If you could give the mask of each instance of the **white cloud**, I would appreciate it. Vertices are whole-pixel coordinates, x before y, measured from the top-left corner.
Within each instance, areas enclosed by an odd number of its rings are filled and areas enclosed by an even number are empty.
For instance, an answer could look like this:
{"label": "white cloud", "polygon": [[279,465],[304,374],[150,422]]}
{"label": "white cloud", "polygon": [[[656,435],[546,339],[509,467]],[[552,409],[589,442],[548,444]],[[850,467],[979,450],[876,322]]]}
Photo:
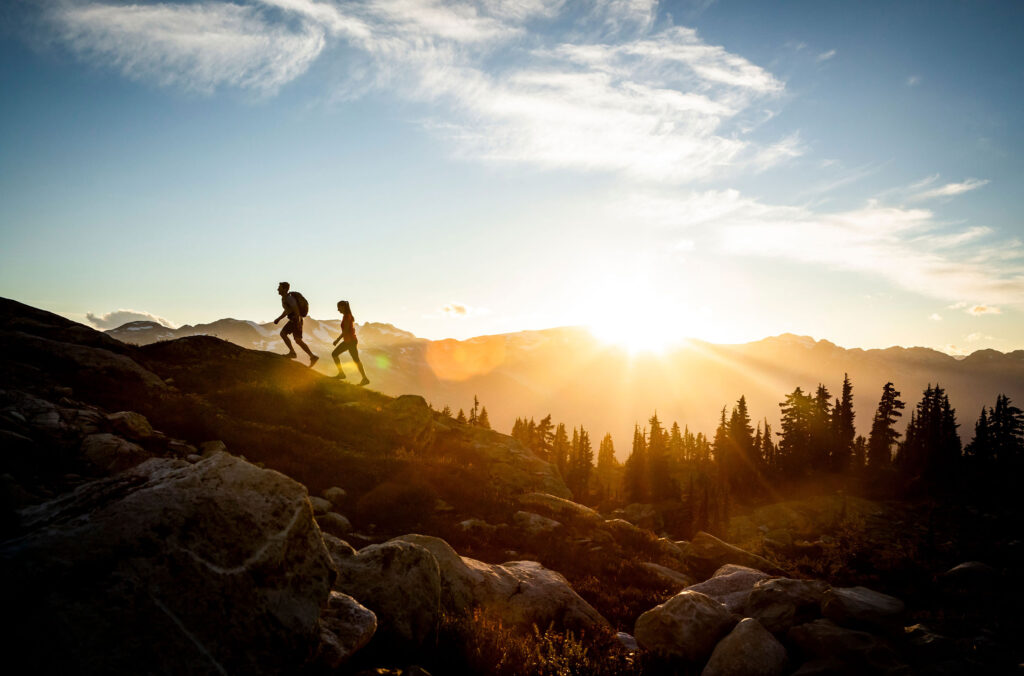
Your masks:
{"label": "white cloud", "polygon": [[154,322],[169,328],[175,328],[175,325],[165,318],[144,311],[140,311],[129,309],[121,309],[100,315],[92,313],[86,313],[86,319],[97,328],[103,330],[111,329],[119,327],[127,323],[137,321],[145,321]]}
{"label": "white cloud", "polygon": [[912,75],[907,78],[906,83],[907,87],[913,87],[918,85],[921,81],[921,77],[916,75]]}
{"label": "white cloud", "polygon": [[976,305],[969,307],[966,311],[967,313],[974,316],[978,316],[990,314],[1001,314],[1001,309],[997,307],[985,305]]}
{"label": "white cloud", "polygon": [[[776,206],[743,196],[736,190],[674,193],[659,192],[631,194],[617,205],[617,216],[634,224],[643,223],[665,227],[695,228],[718,238],[718,246],[725,254],[783,259],[872,275],[924,296],[954,301],[966,298],[983,298],[993,303],[1024,306],[1024,245],[1016,241],[1001,242],[996,246],[983,246],[976,240],[986,233],[972,228],[960,233],[944,233],[931,210],[886,206],[875,201],[855,210],[827,212],[800,206]],[[964,305],[959,307],[984,307],[990,314],[995,308],[990,305]]]}
{"label": "white cloud", "polygon": [[987,179],[979,179],[969,178],[964,181],[957,183],[949,183],[939,187],[923,191],[910,198],[916,201],[921,201],[943,197],[950,197],[962,194],[979,188],[989,183]]}
{"label": "white cloud", "polygon": [[942,321],[942,316],[937,313],[933,313],[929,316],[929,320],[936,321]]}
{"label": "white cloud", "polygon": [[831,59],[836,56],[838,50],[832,49],[818,55],[815,60],[820,63]]}
{"label": "white cloud", "polygon": [[[129,78],[205,92],[229,86],[269,95],[307,71],[313,61],[336,45],[349,48],[344,55],[353,61],[340,95],[347,98],[374,88],[433,105],[439,120],[426,120],[428,128],[445,133],[455,154],[473,159],[617,173],[634,180],[676,183],[776,165],[804,152],[798,133],[759,145],[751,140],[745,118],[765,115],[765,104],[781,94],[785,85],[768,71],[723,47],[705,43],[693,29],[675,25],[652,32],[657,5],[654,0],[596,0],[585,8],[559,0],[366,0],[345,3],[304,0],[250,0],[249,5],[206,0],[193,4],[118,5],[68,0],[51,11],[60,38],[85,59],[120,69]],[[525,30],[529,21],[545,21],[549,27],[571,19],[573,28],[563,35]]]}
{"label": "white cloud", "polygon": [[208,93],[221,85],[272,93],[305,71],[325,46],[324,28],[311,22],[302,22],[296,26],[277,25],[269,21],[254,7],[223,3],[133,5],[87,3],[57,5],[51,16],[63,41],[84,58],[119,69],[128,78]]}
{"label": "white cloud", "polygon": [[992,336],[987,335],[980,333],[976,332],[968,335],[965,338],[967,342],[977,342],[985,340],[993,340]]}
{"label": "white cloud", "polygon": [[450,302],[441,307],[437,311],[439,316],[453,318],[463,318],[471,316],[477,316],[489,314],[488,308],[474,307],[458,302]]}

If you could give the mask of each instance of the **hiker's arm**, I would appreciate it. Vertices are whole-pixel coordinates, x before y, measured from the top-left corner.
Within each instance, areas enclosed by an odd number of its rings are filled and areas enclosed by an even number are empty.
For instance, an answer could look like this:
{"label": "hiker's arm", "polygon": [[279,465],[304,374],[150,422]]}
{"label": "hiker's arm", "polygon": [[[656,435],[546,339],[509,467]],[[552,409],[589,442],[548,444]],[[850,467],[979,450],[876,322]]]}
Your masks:
{"label": "hiker's arm", "polygon": [[287,311],[283,311],[281,315],[277,318],[274,320],[274,324],[276,324],[287,315]]}

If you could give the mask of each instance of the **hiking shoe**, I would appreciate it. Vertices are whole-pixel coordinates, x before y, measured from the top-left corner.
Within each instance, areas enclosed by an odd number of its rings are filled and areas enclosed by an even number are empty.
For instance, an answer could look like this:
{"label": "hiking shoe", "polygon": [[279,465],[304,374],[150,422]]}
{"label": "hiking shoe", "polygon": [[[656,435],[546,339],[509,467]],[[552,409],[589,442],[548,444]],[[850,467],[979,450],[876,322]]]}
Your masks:
{"label": "hiking shoe", "polygon": [[340,372],[338,374],[333,377],[336,379],[346,379],[346,377],[344,373]]}
{"label": "hiking shoe", "polygon": [[297,357],[297,353],[293,351],[288,353],[281,355],[287,358],[293,358]]}
{"label": "hiking shoe", "polygon": [[363,386],[368,385],[370,381],[366,378],[364,377],[358,384],[358,386]]}
{"label": "hiking shoe", "polygon": [[310,361],[309,366],[311,369],[319,359],[319,357],[314,355],[310,357]]}

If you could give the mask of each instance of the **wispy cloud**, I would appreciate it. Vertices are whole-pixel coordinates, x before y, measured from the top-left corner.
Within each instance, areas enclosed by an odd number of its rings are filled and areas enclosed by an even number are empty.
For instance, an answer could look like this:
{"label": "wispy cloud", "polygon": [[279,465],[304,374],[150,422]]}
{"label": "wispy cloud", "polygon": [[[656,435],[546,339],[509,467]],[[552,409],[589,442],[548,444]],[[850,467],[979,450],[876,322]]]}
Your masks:
{"label": "wispy cloud", "polygon": [[974,316],[978,316],[992,314],[1001,314],[1001,309],[998,307],[983,305],[976,305],[969,307],[966,311],[967,313]]}
{"label": "wispy cloud", "polygon": [[819,63],[827,61],[831,59],[836,56],[838,50],[832,49],[821,53],[816,56],[815,59]]}
{"label": "wispy cloud", "polygon": [[923,201],[938,198],[956,196],[979,188],[989,183],[989,180],[984,179],[969,178],[961,182],[955,183],[950,183],[920,192],[910,198],[915,201]]}
{"label": "wispy cloud", "polygon": [[[68,0],[52,7],[51,17],[59,38],[85,59],[121,70],[128,78],[203,92],[229,87],[270,95],[307,71],[313,61],[340,46],[355,61],[343,97],[374,88],[434,106],[427,127],[446,136],[457,155],[489,161],[526,163],[534,166],[617,173],[635,180],[677,183],[777,165],[804,152],[797,133],[766,143],[753,142],[747,118],[757,117],[784,89],[784,84],[767,70],[719,46],[707,43],[691,27],[671,26],[655,31],[656,0],[594,0],[585,7],[560,0],[361,0],[350,2],[299,0],[251,0],[247,5],[207,0],[189,4],[126,5]],[[527,31],[535,22],[545,22],[545,31]],[[571,18],[571,33],[559,26]]]}
{"label": "wispy cloud", "polygon": [[916,75],[911,75],[906,80],[906,86],[910,87],[914,87],[921,83],[921,77]]}
{"label": "wispy cloud", "polygon": [[933,313],[929,316],[929,320],[934,321],[942,321],[942,316],[937,313]]}
{"label": "wispy cloud", "polygon": [[[635,194],[620,202],[621,217],[635,223],[646,221],[660,227],[697,228],[717,239],[720,250],[726,254],[780,259],[873,275],[921,295],[952,301],[970,298],[1017,306],[1024,306],[1024,245],[1014,240],[986,244],[988,229],[969,228],[961,232],[948,232],[948,227],[937,220],[932,211],[925,209],[887,206],[874,201],[854,210],[826,212],[803,206],[777,206],[743,196],[735,190],[672,194],[659,191]],[[994,306],[973,304],[957,307],[984,308],[992,313]]]}
{"label": "wispy cloud", "polygon": [[100,315],[92,313],[86,313],[86,319],[98,329],[104,330],[116,328],[130,322],[139,321],[145,321],[154,322],[169,328],[173,328],[176,326],[165,318],[144,311],[140,311],[129,309],[121,309]]}
{"label": "wispy cloud", "polygon": [[464,318],[472,316],[479,316],[491,313],[487,308],[470,306],[464,303],[458,302],[450,302],[437,309],[435,316],[454,318]]}

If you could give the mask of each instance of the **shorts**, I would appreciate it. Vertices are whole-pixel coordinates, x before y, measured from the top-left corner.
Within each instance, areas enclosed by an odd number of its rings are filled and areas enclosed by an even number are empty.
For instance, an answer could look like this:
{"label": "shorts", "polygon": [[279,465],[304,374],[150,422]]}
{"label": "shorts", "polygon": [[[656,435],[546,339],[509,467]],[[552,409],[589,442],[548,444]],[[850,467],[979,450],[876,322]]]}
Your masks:
{"label": "shorts", "polygon": [[302,318],[289,318],[282,332],[285,334],[292,334],[295,338],[300,339],[302,338]]}
{"label": "shorts", "polygon": [[344,341],[339,344],[332,353],[332,356],[336,361],[342,353],[347,350],[355,363],[359,363],[360,359],[358,354],[357,341],[352,340],[350,341]]}

